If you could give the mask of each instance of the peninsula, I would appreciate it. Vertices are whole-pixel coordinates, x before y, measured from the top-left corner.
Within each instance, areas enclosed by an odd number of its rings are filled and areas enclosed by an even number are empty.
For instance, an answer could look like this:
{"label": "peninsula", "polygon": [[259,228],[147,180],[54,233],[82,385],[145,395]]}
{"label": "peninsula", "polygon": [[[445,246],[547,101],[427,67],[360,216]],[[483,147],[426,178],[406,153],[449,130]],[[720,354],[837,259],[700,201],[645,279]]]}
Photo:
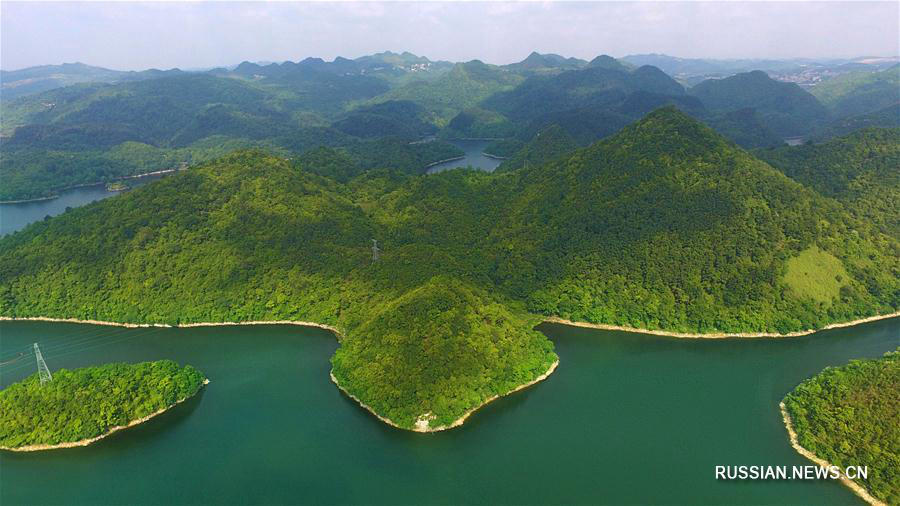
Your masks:
{"label": "peninsula", "polygon": [[[859,133],[840,141],[858,146],[853,162],[831,159],[813,147],[771,158],[784,172],[759,159],[673,107],[664,106],[609,138],[561,155],[551,134],[542,135],[527,164],[496,174],[460,169],[424,176],[380,169],[339,178],[326,177],[322,168],[340,164],[343,153],[321,149],[314,157],[289,160],[258,150],[241,150],[112,198],[40,222],[0,239],[0,317],[37,317],[145,324],[187,325],[208,322],[303,321],[340,329],[338,348],[332,358],[332,374],[340,387],[383,419],[409,430],[449,427],[486,402],[544,377],[558,360],[553,343],[534,326],[550,317],[593,324],[680,334],[785,335],[898,312],[900,248],[889,206],[873,206],[898,190],[887,167],[897,151],[892,137],[878,132]],[[855,168],[853,192],[823,196],[815,187],[850,164]]]}
{"label": "peninsula", "polygon": [[116,363],[70,370],[62,369],[54,372],[51,379],[42,384],[37,375],[33,375],[0,391],[0,449],[11,451],[34,451],[83,446],[93,443],[123,429],[145,422],[193,396],[208,382],[198,370],[189,365],[182,367],[170,360],[134,364]]}
{"label": "peninsula", "polygon": [[[900,412],[900,353],[900,348],[877,359],[852,361],[845,366],[828,368],[817,375],[803,382],[787,395],[780,406],[792,446],[802,455],[821,466],[835,465],[842,469],[841,481],[866,501],[875,506],[900,503],[900,476],[898,446],[900,442],[900,427],[897,423]],[[865,466],[869,474],[864,477],[849,477],[842,473],[849,466]]]}

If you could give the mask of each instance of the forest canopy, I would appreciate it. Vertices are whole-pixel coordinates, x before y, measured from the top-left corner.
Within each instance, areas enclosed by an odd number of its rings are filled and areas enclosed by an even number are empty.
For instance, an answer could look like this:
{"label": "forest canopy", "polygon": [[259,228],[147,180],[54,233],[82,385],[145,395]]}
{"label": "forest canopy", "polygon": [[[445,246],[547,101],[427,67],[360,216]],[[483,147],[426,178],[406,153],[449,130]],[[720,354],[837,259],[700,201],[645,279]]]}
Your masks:
{"label": "forest canopy", "polygon": [[10,448],[33,445],[53,445],[90,439],[106,433],[113,427],[122,426],[166,408],[197,393],[205,379],[201,372],[189,365],[181,366],[170,360],[134,364],[114,363],[71,370],[61,369],[53,372],[52,380],[42,385],[37,373],[0,391],[0,446]]}
{"label": "forest canopy", "polygon": [[868,466],[868,477],[855,480],[875,497],[888,504],[900,504],[900,426],[897,422],[900,416],[900,349],[878,359],[855,360],[841,367],[830,367],[799,385],[785,397],[784,404],[789,413],[800,445],[826,461],[843,469],[849,466]]}
{"label": "forest canopy", "polygon": [[[489,398],[540,376],[555,359],[550,341],[531,328],[546,315],[601,324],[684,332],[792,332],[897,311],[900,303],[900,243],[874,220],[861,219],[856,200],[825,196],[758,159],[673,107],[664,107],[601,142],[563,154],[554,149],[536,150],[535,163],[497,175],[462,168],[425,176],[380,169],[357,173],[352,167],[352,153],[327,152],[291,161],[257,150],[240,151],[118,196],[73,210],[0,239],[0,315],[17,317],[44,316],[144,323],[276,320],[316,321],[341,330],[341,346],[333,359],[335,377],[348,391],[401,427],[411,428],[426,413],[436,425],[452,421]],[[827,290],[809,289],[807,277],[828,279]],[[377,262],[372,259],[372,238],[382,249]],[[895,210],[873,210],[889,222]],[[321,176],[334,170],[341,178]]]}

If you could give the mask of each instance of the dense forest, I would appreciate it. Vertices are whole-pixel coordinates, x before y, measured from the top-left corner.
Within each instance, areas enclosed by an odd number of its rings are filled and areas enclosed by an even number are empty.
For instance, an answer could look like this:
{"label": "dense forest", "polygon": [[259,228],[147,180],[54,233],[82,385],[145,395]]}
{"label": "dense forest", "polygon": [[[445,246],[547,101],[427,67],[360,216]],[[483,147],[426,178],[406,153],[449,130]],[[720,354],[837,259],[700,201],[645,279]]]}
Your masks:
{"label": "dense forest", "polygon": [[[549,314],[589,322],[686,332],[789,332],[895,311],[900,307],[900,240],[879,224],[896,221],[895,207],[864,211],[885,216],[865,219],[859,201],[827,195],[794,180],[673,107],[665,107],[593,145],[496,175],[461,168],[425,176],[380,167],[360,171],[350,150],[325,149],[290,161],[259,150],[239,151],[110,199],[89,204],[0,239],[0,314],[7,316],[48,316],[132,322],[184,323],[205,321],[302,320],[331,324],[342,330],[341,346],[333,358],[334,374],[344,388],[396,424],[409,429],[424,415],[435,426],[450,422],[488,398],[541,375],[555,359],[550,341],[531,328]],[[372,261],[371,240],[376,238],[383,252]],[[877,159],[891,153],[875,149],[868,156]],[[852,137],[839,142],[865,142]]]}
{"label": "dense forest", "polygon": [[900,128],[887,129],[869,128],[842,138],[833,139],[825,143],[756,151],[757,155],[799,182],[814,189],[821,194],[841,201],[847,208],[861,219],[874,224],[884,232],[900,240],[900,162]]}
{"label": "dense forest", "polygon": [[172,405],[197,393],[204,381],[202,373],[189,365],[182,367],[170,360],[133,364],[115,363],[72,370],[61,369],[54,372],[52,380],[42,386],[37,373],[0,391],[0,446],[11,448],[32,445],[51,445],[88,439],[107,433],[112,427],[122,426]]}
{"label": "dense forest", "polygon": [[[202,72],[166,71],[120,72],[78,64],[38,67],[2,73],[3,99],[0,103],[0,149],[5,175],[0,181],[0,201],[45,198],[71,186],[107,182],[123,177],[207,161],[237,149],[257,148],[279,157],[294,158],[325,147],[344,151],[356,159],[357,172],[391,167],[411,174],[452,156],[449,144],[417,147],[419,141],[436,137],[442,141],[464,138],[494,139],[489,154],[509,158],[543,131],[557,127],[581,147],[611,135],[658,107],[673,105],[745,148],[779,147],[785,137],[802,135],[820,141],[872,126],[900,126],[897,67],[875,72],[863,71],[843,73],[808,90],[791,83],[777,81],[761,71],[743,72],[720,79],[707,79],[689,88],[652,64],[635,65],[602,54],[590,61],[537,52],[512,65],[492,65],[477,60],[461,63],[434,61],[408,53],[387,52],[351,59],[339,57],[330,62],[315,58],[262,65],[245,61],[232,69],[218,68]],[[671,61],[660,56],[631,61],[658,61],[668,69]],[[730,62],[738,68],[750,62]]]}
{"label": "dense forest", "polygon": [[842,367],[830,367],[799,385],[784,398],[784,405],[790,415],[800,445],[826,461],[843,469],[849,466],[868,466],[868,478],[855,480],[876,498],[888,504],[900,504],[900,426],[897,422],[900,416],[900,349],[879,359],[855,360]]}

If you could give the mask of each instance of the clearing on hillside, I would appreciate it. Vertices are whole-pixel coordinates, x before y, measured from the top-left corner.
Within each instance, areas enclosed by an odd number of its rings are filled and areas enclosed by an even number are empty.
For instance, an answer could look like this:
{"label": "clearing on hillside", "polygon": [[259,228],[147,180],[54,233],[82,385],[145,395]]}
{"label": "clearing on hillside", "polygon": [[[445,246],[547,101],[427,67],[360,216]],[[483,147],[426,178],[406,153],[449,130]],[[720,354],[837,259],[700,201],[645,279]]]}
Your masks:
{"label": "clearing on hillside", "polygon": [[814,245],[801,252],[798,256],[788,260],[784,280],[793,293],[798,297],[810,299],[823,304],[830,304],[833,298],[839,295],[840,288],[846,284],[849,277],[841,261],[829,253]]}

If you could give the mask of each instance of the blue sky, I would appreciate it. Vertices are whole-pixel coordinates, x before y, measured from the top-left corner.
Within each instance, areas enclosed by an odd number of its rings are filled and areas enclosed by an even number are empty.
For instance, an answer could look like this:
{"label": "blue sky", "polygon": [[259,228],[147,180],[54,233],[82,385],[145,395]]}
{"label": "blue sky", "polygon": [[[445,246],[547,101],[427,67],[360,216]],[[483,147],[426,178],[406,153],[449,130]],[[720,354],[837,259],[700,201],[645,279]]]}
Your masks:
{"label": "blue sky", "polygon": [[354,57],[384,50],[415,52],[433,59],[464,61],[477,58],[490,63],[508,63],[522,59],[533,50],[589,59],[603,53],[618,57],[636,53],[656,52],[686,57],[739,58],[897,56],[900,36],[900,2],[654,2],[406,3],[402,2],[330,3],[159,2],[155,3],[32,3],[3,1],[0,5],[0,67],[8,70],[37,65],[77,61],[117,69],[209,67],[251,61],[299,60],[312,55],[331,60],[336,56]]}

